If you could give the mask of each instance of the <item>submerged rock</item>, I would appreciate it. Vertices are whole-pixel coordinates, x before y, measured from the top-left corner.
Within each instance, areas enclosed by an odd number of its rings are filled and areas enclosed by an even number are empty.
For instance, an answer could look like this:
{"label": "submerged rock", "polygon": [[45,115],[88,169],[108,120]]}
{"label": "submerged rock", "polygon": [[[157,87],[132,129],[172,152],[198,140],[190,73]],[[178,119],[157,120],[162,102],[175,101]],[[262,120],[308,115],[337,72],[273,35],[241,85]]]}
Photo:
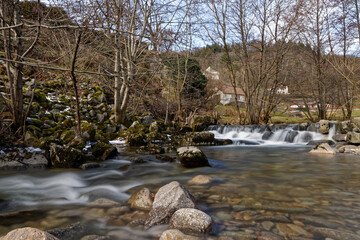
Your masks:
{"label": "submerged rock", "polygon": [[35,228],[25,227],[26,228],[22,228],[16,229],[10,232],[5,236],[1,238],[0,239],[3,240],[59,240],[59,239],[52,235],[48,233]]}
{"label": "submerged rock", "polygon": [[148,228],[158,224],[168,222],[173,213],[179,209],[184,208],[194,208],[195,204],[193,198],[189,192],[177,181],[174,181],[166,185],[165,185],[159,189],[155,196],[152,208],[149,214],[149,217],[144,225]]}
{"label": "submerged rock", "polygon": [[47,231],[50,234],[60,239],[74,239],[80,237],[84,231],[84,226],[79,223],[74,223],[76,224],[73,224],[64,228],[58,228]]}
{"label": "submerged rock", "polygon": [[332,229],[328,228],[321,228],[309,226],[310,231],[311,231],[317,234],[337,240],[360,240],[360,236],[359,235],[348,232],[337,230]]}
{"label": "submerged rock", "polygon": [[209,176],[203,175],[198,175],[196,176],[187,182],[190,184],[194,184],[198,185],[207,184],[211,183],[213,180],[213,178]]}
{"label": "submerged rock", "polygon": [[325,143],[321,144],[317,146],[313,149],[309,152],[311,153],[316,154],[330,154],[334,155],[336,154],[335,150],[331,148],[329,144]]}
{"label": "submerged rock", "polygon": [[207,233],[211,231],[212,224],[212,220],[210,216],[203,212],[199,210],[191,208],[184,208],[177,210],[172,216],[168,228],[177,229],[186,233]]}
{"label": "submerged rock", "polygon": [[208,161],[207,157],[205,155],[199,148],[192,146],[188,147],[181,147],[177,149],[177,155],[180,162],[184,167],[189,168],[200,167],[207,166],[211,166]]}
{"label": "submerged rock", "polygon": [[198,240],[203,239],[205,238],[201,238],[193,236],[187,235],[178,230],[174,229],[170,229],[162,233],[159,240]]}
{"label": "submerged rock", "polygon": [[302,236],[303,237],[312,238],[313,236],[312,234],[301,227],[293,224],[277,223],[276,226],[277,230],[278,230],[280,235],[286,237],[298,237]]}

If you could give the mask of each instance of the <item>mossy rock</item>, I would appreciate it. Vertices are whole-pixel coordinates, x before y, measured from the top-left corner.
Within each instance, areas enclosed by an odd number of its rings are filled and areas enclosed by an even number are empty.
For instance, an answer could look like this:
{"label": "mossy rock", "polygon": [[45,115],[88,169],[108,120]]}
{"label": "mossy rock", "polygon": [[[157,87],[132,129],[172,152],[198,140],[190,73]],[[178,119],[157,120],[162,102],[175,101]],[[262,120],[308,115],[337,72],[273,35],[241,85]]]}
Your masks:
{"label": "mossy rock", "polygon": [[38,133],[42,132],[41,131],[41,129],[40,128],[33,125],[29,125],[28,127],[27,125],[27,129],[31,131],[33,133],[37,132]]}
{"label": "mossy rock", "polygon": [[34,147],[39,147],[41,142],[32,132],[28,131],[25,133],[24,142],[27,146]]}
{"label": "mossy rock", "polygon": [[62,143],[66,144],[70,142],[75,138],[76,134],[73,130],[67,130],[69,131],[65,131],[61,134],[60,138],[61,142],[64,142]]}
{"label": "mossy rock", "polygon": [[145,130],[146,131],[147,130],[145,126],[141,124],[137,121],[135,121],[128,129],[126,132],[126,143],[130,146],[143,146],[147,145],[146,134]]}
{"label": "mossy rock", "polygon": [[215,144],[215,141],[214,134],[209,132],[203,131],[205,132],[190,132],[186,133],[182,140],[182,144],[185,145],[210,145]]}
{"label": "mossy rock", "polygon": [[74,125],[74,119],[70,118],[65,119],[62,123],[62,127],[64,127],[66,129],[72,128]]}
{"label": "mossy rock", "polygon": [[29,125],[33,125],[39,128],[41,128],[44,124],[44,122],[40,120],[33,118],[27,118],[26,123]]}
{"label": "mossy rock", "polygon": [[103,131],[102,131],[98,129],[96,132],[95,139],[96,141],[105,142],[103,143],[108,143],[109,141],[110,140],[106,138],[108,137],[104,135]]}
{"label": "mossy rock", "polygon": [[50,148],[50,159],[53,167],[56,168],[77,168],[81,165],[86,162],[84,155],[82,151],[74,148],[61,146],[60,145],[52,144]]}
{"label": "mossy rock", "polygon": [[113,157],[116,156],[117,152],[117,149],[113,145],[101,142],[99,142],[92,147],[92,153],[96,158],[97,160],[101,161],[105,161],[105,160]]}
{"label": "mossy rock", "polygon": [[147,134],[146,135],[146,139],[148,142],[155,143],[162,143],[166,141],[167,141],[168,138],[166,134],[164,134],[157,132],[151,132]]}
{"label": "mossy rock", "polygon": [[211,116],[195,115],[190,121],[190,125],[193,130],[196,131],[201,131],[206,130],[208,126],[212,125],[216,125],[217,121],[212,117]]}
{"label": "mossy rock", "polygon": [[78,149],[82,151],[86,146],[87,139],[85,138],[78,137],[74,139],[67,144],[68,147],[74,148]]}
{"label": "mossy rock", "polygon": [[43,149],[44,150],[50,150],[50,146],[53,144],[61,144],[58,139],[53,136],[50,136],[42,138],[40,143],[39,148]]}
{"label": "mossy rock", "polygon": [[115,139],[119,136],[118,135],[117,133],[107,132],[108,133],[104,133],[105,138],[109,140],[110,141]]}
{"label": "mossy rock", "polygon": [[47,102],[46,95],[41,89],[36,89],[34,92],[34,100],[38,102],[38,103]]}
{"label": "mossy rock", "polygon": [[42,134],[45,136],[49,136],[54,134],[58,129],[55,127],[56,128],[52,128],[44,129],[42,130]]}
{"label": "mossy rock", "polygon": [[146,134],[142,132],[138,133],[135,133],[128,135],[125,142],[130,146],[146,146],[148,142],[147,142],[146,138]]}
{"label": "mossy rock", "polygon": [[82,122],[81,124],[82,134],[83,132],[83,137],[84,137],[90,141],[92,142],[96,141],[96,131],[95,127],[91,124],[87,122]]}

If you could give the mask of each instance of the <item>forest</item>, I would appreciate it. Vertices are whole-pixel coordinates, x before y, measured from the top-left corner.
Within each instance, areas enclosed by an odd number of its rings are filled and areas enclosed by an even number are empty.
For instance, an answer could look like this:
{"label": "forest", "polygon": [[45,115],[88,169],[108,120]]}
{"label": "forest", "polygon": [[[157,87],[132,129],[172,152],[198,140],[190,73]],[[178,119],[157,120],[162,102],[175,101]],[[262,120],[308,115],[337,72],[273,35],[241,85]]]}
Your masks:
{"label": "forest", "polygon": [[[216,108],[216,89],[205,75],[205,69],[210,67],[220,73],[221,79],[216,85],[231,87],[236,97],[238,88],[243,91],[245,102],[234,101],[232,110],[234,117],[233,124],[250,124],[269,123],[274,112],[285,102],[293,101],[277,93],[277,85],[290,86],[291,98],[306,105],[300,110],[308,121],[314,122],[323,119],[331,119],[334,107],[343,120],[350,119],[358,99],[360,14],[358,0],[317,0],[199,1],[192,0],[180,1],[137,0],[33,1],[1,0],[0,68],[1,84],[0,112],[2,134],[10,131],[12,135],[23,136],[27,131],[27,120],[32,113],[43,110],[50,111],[50,106],[34,106],[34,102],[42,96],[37,86],[48,84],[49,91],[58,91],[63,96],[71,96],[68,102],[72,112],[77,133],[81,135],[81,123],[89,114],[82,101],[88,94],[90,88],[99,88],[104,94],[108,111],[107,121],[110,125],[123,124],[128,125],[132,116],[147,113],[167,124],[172,121],[185,122],[195,114],[210,115],[219,118]],[[310,104],[315,106],[315,111],[311,111]]]}

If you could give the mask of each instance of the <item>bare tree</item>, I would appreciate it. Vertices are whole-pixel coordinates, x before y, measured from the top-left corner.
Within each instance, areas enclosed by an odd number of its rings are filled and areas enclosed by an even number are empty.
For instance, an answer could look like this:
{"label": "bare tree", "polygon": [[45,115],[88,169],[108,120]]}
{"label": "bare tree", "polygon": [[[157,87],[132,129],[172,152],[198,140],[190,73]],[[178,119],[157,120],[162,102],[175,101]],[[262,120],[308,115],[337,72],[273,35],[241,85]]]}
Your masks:
{"label": "bare tree", "polygon": [[[27,55],[31,52],[37,42],[40,32],[40,27],[36,28],[34,39],[30,45],[25,51],[23,44],[23,35],[22,26],[24,25],[20,13],[19,0],[6,0],[1,1],[0,12],[1,29],[2,40],[4,45],[3,48],[5,59],[1,60],[0,61],[5,68],[7,73],[8,80],[10,84],[10,89],[9,89],[11,101],[8,107],[12,115],[13,125],[14,129],[22,133],[21,127],[23,126],[24,118],[23,91],[23,66],[22,62]],[[40,10],[38,7],[38,21],[41,22],[40,14]],[[38,6],[40,5],[40,1],[38,0]],[[14,60],[14,62],[7,61],[9,60]]]}

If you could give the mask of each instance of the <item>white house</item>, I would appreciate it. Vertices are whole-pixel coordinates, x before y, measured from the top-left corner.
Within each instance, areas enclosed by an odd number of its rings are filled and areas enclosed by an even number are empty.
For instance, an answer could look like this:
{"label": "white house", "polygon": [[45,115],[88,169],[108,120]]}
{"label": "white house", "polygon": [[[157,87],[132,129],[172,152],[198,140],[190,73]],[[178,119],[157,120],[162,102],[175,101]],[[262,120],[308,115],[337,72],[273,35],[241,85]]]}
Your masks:
{"label": "white house", "polygon": [[[235,97],[234,88],[232,87],[226,86],[225,88],[219,89],[217,94],[220,95],[220,103],[223,105],[227,105],[235,102]],[[236,88],[237,100],[238,103],[244,103],[245,101],[245,96],[243,90],[240,88]]]}
{"label": "white house", "polygon": [[286,95],[290,94],[289,92],[288,85],[287,85],[283,83],[280,83],[276,85],[276,94],[282,95]]}
{"label": "white house", "polygon": [[208,78],[212,78],[214,80],[218,80],[220,79],[220,75],[219,72],[215,71],[216,70],[211,69],[210,65],[205,71],[205,73],[204,73]]}

